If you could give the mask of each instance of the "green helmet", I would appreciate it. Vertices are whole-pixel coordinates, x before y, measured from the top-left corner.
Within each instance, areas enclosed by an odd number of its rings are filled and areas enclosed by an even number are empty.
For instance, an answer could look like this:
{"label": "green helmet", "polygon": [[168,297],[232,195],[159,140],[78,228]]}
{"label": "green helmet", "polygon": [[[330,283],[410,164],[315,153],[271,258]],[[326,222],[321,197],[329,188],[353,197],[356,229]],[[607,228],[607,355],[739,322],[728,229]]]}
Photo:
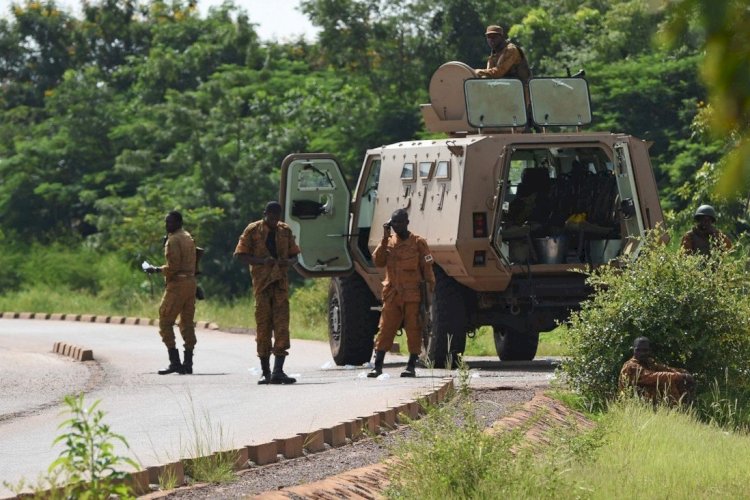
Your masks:
{"label": "green helmet", "polygon": [[715,209],[710,205],[701,205],[696,211],[694,215],[694,220],[701,216],[709,216],[715,221],[717,218]]}

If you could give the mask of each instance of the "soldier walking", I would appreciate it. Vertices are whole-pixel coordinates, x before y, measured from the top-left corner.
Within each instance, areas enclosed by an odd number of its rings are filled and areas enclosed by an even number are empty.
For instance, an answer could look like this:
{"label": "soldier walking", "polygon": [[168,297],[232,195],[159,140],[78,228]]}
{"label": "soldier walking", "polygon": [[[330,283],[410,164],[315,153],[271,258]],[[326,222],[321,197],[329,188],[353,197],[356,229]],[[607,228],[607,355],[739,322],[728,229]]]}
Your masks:
{"label": "soldier walking", "polygon": [[[192,374],[193,352],[196,341],[194,321],[196,293],[196,247],[192,236],[182,228],[184,222],[180,212],[172,211],[165,217],[165,225],[167,233],[164,249],[166,264],[160,267],[151,266],[145,269],[148,274],[163,273],[166,285],[159,309],[159,333],[168,350],[170,364],[167,368],[157,371],[161,375],[174,373],[185,374]],[[176,347],[175,336],[173,327],[178,316],[180,317],[179,328],[184,344],[184,360],[181,364],[179,352]]]}
{"label": "soldier walking", "polygon": [[427,300],[431,297],[435,282],[432,266],[433,259],[425,239],[408,231],[408,213],[403,208],[393,212],[390,221],[384,224],[384,232],[382,240],[373,253],[373,259],[376,266],[386,268],[382,294],[383,307],[381,313],[378,335],[375,344],[375,355],[374,368],[366,375],[371,378],[378,377],[382,372],[385,353],[391,348],[397,331],[403,324],[406,332],[409,355],[407,366],[401,374],[402,377],[416,377],[415,366],[422,347],[421,336],[421,327],[419,318],[421,297],[421,286],[423,281],[427,283]]}
{"label": "soldier walking", "polygon": [[[282,207],[278,202],[272,201],[265,206],[262,220],[250,223],[245,229],[239,239],[234,255],[242,264],[250,266],[255,300],[255,308],[257,355],[260,359],[262,376],[257,384],[294,384],[297,380],[287,376],[282,370],[290,345],[289,325],[288,268],[296,263],[300,250],[295,241],[294,236],[289,226],[281,221]],[[270,369],[270,353],[275,355],[273,373]]]}

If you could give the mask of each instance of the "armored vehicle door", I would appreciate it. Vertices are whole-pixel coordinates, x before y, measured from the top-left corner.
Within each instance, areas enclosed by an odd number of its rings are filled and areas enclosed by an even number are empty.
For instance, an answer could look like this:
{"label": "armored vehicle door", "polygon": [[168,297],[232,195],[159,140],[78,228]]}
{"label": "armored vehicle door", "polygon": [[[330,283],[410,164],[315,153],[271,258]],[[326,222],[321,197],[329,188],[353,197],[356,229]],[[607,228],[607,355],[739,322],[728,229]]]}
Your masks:
{"label": "armored vehicle door", "polygon": [[641,206],[628,144],[623,142],[614,144],[615,157],[614,164],[620,201],[620,210],[623,224],[628,236],[623,249],[623,255],[631,259],[637,258],[641,245],[641,238],[645,233],[645,227],[641,210]]}
{"label": "armored vehicle door", "polygon": [[310,277],[337,276],[346,275],[352,271],[353,263],[348,246],[348,234],[350,215],[350,192],[338,162],[332,155],[321,153],[305,153],[303,154],[291,154],[284,159],[281,170],[280,202],[285,209],[285,222],[291,227],[301,251],[297,269],[303,276]]}

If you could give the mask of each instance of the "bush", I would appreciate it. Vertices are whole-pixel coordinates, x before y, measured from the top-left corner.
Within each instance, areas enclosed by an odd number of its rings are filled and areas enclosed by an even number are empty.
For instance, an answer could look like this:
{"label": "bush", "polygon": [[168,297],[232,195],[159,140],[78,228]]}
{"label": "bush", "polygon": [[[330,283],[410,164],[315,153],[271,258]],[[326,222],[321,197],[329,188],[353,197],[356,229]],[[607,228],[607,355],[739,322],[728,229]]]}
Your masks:
{"label": "bush", "polygon": [[23,279],[20,267],[22,262],[22,254],[16,250],[6,247],[0,248],[0,294],[16,291],[20,289]]}
{"label": "bush", "polygon": [[61,244],[54,244],[49,246],[35,245],[29,248],[21,266],[21,270],[24,284],[30,286],[42,285],[74,291],[83,291],[95,294],[100,290],[99,277],[95,265],[100,257],[96,252],[78,247],[70,248]]}
{"label": "bush", "polygon": [[739,250],[732,253],[714,252],[712,257],[689,256],[680,251],[672,251],[660,243],[663,233],[653,232],[646,240],[638,261],[622,269],[602,267],[589,275],[588,282],[595,287],[595,296],[582,304],[582,309],[572,315],[565,340],[570,356],[563,361],[562,369],[574,389],[590,400],[602,402],[615,394],[619,372],[624,361],[630,357],[633,340],[639,336],[649,336],[654,357],[661,362],[686,369],[695,374],[699,387],[706,387],[715,380],[729,380],[736,388],[748,385],[747,361],[750,357],[750,299],[748,295],[749,282]]}

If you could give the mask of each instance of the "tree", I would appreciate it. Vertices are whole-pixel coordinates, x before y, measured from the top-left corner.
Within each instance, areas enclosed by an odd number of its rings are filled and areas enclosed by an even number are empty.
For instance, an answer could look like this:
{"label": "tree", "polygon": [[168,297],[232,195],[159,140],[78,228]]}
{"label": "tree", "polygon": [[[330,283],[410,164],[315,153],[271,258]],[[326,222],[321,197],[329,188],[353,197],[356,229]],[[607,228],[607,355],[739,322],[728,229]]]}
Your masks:
{"label": "tree", "polygon": [[709,102],[713,109],[712,128],[717,136],[730,136],[734,146],[727,156],[725,174],[719,186],[723,193],[746,192],[750,186],[750,41],[748,37],[750,30],[747,2],[740,0],[673,0],[670,4],[671,8],[669,20],[663,33],[663,41],[674,46],[691,27],[694,20],[705,32],[704,47],[706,54],[701,67],[701,74],[709,90]]}

